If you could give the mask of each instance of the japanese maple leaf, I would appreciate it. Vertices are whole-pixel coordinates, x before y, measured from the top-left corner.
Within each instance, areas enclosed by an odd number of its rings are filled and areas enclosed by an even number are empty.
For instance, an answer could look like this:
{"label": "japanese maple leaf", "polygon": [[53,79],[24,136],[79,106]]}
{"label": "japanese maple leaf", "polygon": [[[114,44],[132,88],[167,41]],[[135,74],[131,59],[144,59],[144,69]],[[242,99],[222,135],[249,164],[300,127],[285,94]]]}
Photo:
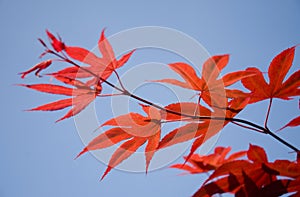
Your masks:
{"label": "japanese maple leaf", "polygon": [[[191,173],[201,173],[213,171],[213,172],[200,188],[192,197],[212,196],[216,194],[229,193],[235,194],[237,196],[279,196],[291,192],[300,192],[299,178],[300,176],[300,167],[299,163],[286,160],[277,160],[274,162],[269,162],[266,154],[263,148],[251,144],[247,151],[241,151],[233,154],[226,159],[226,156],[230,150],[229,148],[217,147],[214,153],[206,156],[194,155],[188,160],[188,164],[183,165],[181,164],[174,165],[173,167],[181,169]],[[240,158],[246,154],[247,154],[247,159],[242,159]]]}
{"label": "japanese maple leaf", "polygon": [[293,73],[289,78],[284,81],[285,78],[292,65],[294,57],[295,50],[295,46],[285,50],[276,56],[271,62],[268,71],[269,83],[267,83],[262,73],[259,69],[255,68],[248,68],[247,70],[252,72],[256,72],[256,75],[245,78],[242,79],[242,83],[245,87],[251,91],[251,98],[249,103],[253,103],[267,99],[277,98],[287,100],[292,98],[290,97],[299,96],[300,94],[300,70]]}
{"label": "japanese maple leaf", "polygon": [[287,127],[295,127],[300,125],[300,116],[299,116],[295,118],[288,123],[284,126],[277,131],[280,131],[286,128]]}
{"label": "japanese maple leaf", "polygon": [[201,187],[193,196],[204,196],[203,193],[211,195],[218,193],[233,193],[237,195],[264,196],[277,196],[291,192],[300,192],[300,187],[299,182],[300,164],[286,160],[277,160],[274,162],[269,162],[266,154],[263,148],[254,145],[250,145],[247,154],[248,159],[225,162],[214,171]]}
{"label": "japanese maple leaf", "polygon": [[226,106],[227,102],[227,97],[231,98],[244,97],[247,95],[241,91],[237,90],[232,90],[224,88],[237,82],[242,79],[254,74],[252,72],[244,71],[238,71],[226,74],[224,77],[218,78],[222,70],[228,63],[229,59],[229,55],[220,55],[218,56],[213,56],[206,61],[203,65],[202,70],[202,77],[198,77],[193,67],[185,63],[177,63],[169,64],[169,67],[181,76],[184,80],[184,82],[173,79],[168,79],[156,80],[156,82],[161,82],[168,83],[201,92],[198,94],[205,102],[211,106],[217,106],[222,107]]}
{"label": "japanese maple leaf", "polygon": [[[55,51],[60,52],[64,50],[65,50],[65,45],[62,41],[60,37],[58,35],[59,39],[56,38],[52,33],[47,30],[46,31],[47,35],[50,40],[51,40],[51,44]],[[40,42],[45,46],[46,46],[44,42],[40,39]]]}
{"label": "japanese maple leaf", "polygon": [[106,148],[110,146],[114,145],[120,142],[124,141],[117,149],[113,154],[109,162],[108,166],[101,179],[103,179],[110,171],[110,170],[118,165],[133,154],[140,147],[147,142],[145,149],[146,167],[146,172],[147,172],[151,160],[153,156],[157,149],[159,143],[161,132],[161,122],[160,124],[161,116],[159,111],[153,107],[142,105],[143,109],[147,115],[146,117],[140,114],[136,113],[131,113],[119,116],[105,122],[102,126],[110,125],[115,127],[106,131],[95,138],[79,153],[78,157],[88,151],[96,150]]}
{"label": "japanese maple leaf", "polygon": [[[215,111],[211,111],[203,106],[199,106],[198,104],[186,103],[182,103],[172,104],[165,107],[166,109],[178,112],[183,112],[186,114],[193,114],[198,115],[208,118],[201,121],[189,123],[181,127],[175,129],[163,137],[159,144],[159,149],[164,148],[196,138],[191,148],[190,154],[186,158],[187,160],[196,150],[198,148],[209,139],[216,134],[221,131],[221,129],[229,123],[231,118],[235,116],[247,105],[248,99],[242,98],[238,99],[234,99],[230,101],[228,107],[224,109],[220,108],[214,108]],[[171,120],[174,119],[178,119],[178,116],[174,115],[168,115],[167,113],[166,118]],[[220,120],[213,119],[213,117],[220,117]],[[199,110],[195,114],[195,109]],[[184,107],[184,110],[181,109]]]}
{"label": "japanese maple leaf", "polygon": [[61,110],[68,107],[72,107],[64,116],[56,121],[57,122],[73,116],[79,113],[95,99],[97,95],[101,93],[102,88],[100,84],[99,84],[93,88],[80,81],[73,79],[65,77],[58,77],[57,75],[56,79],[64,83],[75,87],[71,88],[59,85],[51,84],[34,84],[30,85],[20,84],[22,86],[35,90],[42,92],[60,95],[71,96],[71,98],[64,99],[53,102],[30,109],[29,111],[52,111]]}
{"label": "japanese maple leaf", "polygon": [[216,147],[214,151],[214,153],[207,155],[201,156],[203,155],[194,154],[186,161],[190,164],[176,164],[169,167],[173,168],[177,168],[180,169],[185,170],[192,174],[199,173],[210,172],[208,171],[214,170],[221,166],[224,163],[236,160],[237,159],[246,155],[246,151],[241,151],[233,154],[228,157],[227,156],[230,151],[231,151],[231,147]]}
{"label": "japanese maple leaf", "polygon": [[[76,60],[83,63],[88,65],[81,69],[75,66],[66,68],[55,73],[50,74],[52,75],[58,75],[73,78],[79,77],[77,78],[95,77],[95,75],[101,79],[105,80],[118,68],[122,67],[129,59],[134,51],[134,50],[124,55],[119,59],[117,60],[114,54],[112,47],[106,38],[103,30],[100,37],[98,44],[98,48],[102,55],[102,57],[98,57],[92,52],[86,49],[79,47],[65,46],[65,51],[67,55]],[[89,72],[85,71],[88,70]],[[97,80],[99,79],[94,79]]]}
{"label": "japanese maple leaf", "polygon": [[35,74],[36,76],[40,77],[39,73],[43,70],[47,68],[52,64],[52,60],[48,60],[41,62],[37,64],[28,70],[23,72],[19,73],[21,76],[21,78],[25,78],[25,76],[32,72],[36,71]]}

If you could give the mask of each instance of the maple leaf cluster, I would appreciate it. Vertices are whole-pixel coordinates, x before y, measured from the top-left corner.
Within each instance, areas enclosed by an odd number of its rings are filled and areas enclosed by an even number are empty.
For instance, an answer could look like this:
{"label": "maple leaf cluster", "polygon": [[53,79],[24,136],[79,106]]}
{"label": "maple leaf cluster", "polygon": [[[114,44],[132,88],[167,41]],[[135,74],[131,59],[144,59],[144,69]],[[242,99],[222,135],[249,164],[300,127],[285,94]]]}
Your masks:
{"label": "maple leaf cluster", "polygon": [[[227,157],[227,156],[231,149],[230,147],[216,147],[214,153],[204,156],[196,154],[193,155],[188,159],[187,164],[177,164],[170,167],[184,170],[188,173],[195,174],[212,172],[197,192],[192,197],[200,197],[211,196],[217,194],[230,193],[236,196],[263,196],[274,197],[289,193],[294,193],[294,196],[298,196],[300,192],[300,166],[299,161],[295,162],[287,160],[277,160],[273,162],[269,162],[266,154],[263,148],[261,147],[250,144],[249,150],[237,152]],[[240,159],[246,155],[247,159]]]}
{"label": "maple leaf cluster", "polygon": [[[91,103],[95,98],[101,94],[103,81],[107,79],[118,68],[124,65],[128,60],[133,52],[133,51],[123,56],[118,60],[116,60],[114,53],[110,44],[104,34],[104,29],[102,32],[98,43],[98,47],[103,57],[98,57],[92,52],[80,47],[69,46],[62,42],[61,38],[57,39],[54,35],[47,30],[46,32],[51,42],[54,51],[49,48],[42,39],[38,39],[46,49],[44,53],[42,53],[41,57],[47,54],[54,54],[63,61],[72,64],[72,66],[65,68],[54,73],[47,74],[65,85],[73,86],[71,87],[49,84],[20,85],[22,86],[42,92],[61,95],[71,96],[71,98],[61,100],[49,103],[29,110],[32,111],[51,111],[60,110],[71,106],[71,110],[61,118],[56,121],[60,121],[73,116],[79,113]],[[53,60],[46,60],[36,65],[32,68],[24,72],[20,73],[23,79],[26,75],[34,71],[36,71],[35,75],[39,76],[39,73],[43,70],[47,68],[52,64]],[[68,56],[71,58],[89,66],[80,66],[67,57]],[[57,53],[55,52],[61,52],[61,55]]]}
{"label": "maple leaf cluster", "polygon": [[[194,196],[209,196],[219,193],[231,192],[237,195],[262,196],[266,195],[275,196],[286,193],[299,191],[299,162],[280,160],[269,162],[263,148],[251,145],[249,150],[236,153],[227,158],[226,157],[231,148],[216,148],[215,153],[205,156],[195,154],[196,150],[209,139],[221,131],[227,124],[232,123],[244,128],[267,134],[297,152],[299,158],[300,151],[270,131],[267,126],[272,101],[274,98],[288,100],[300,95],[300,70],[296,71],[285,80],[286,76],[292,65],[296,46],[288,48],[275,57],[270,64],[268,71],[269,83],[264,77],[264,73],[256,68],[250,68],[221,75],[221,71],[229,64],[229,55],[218,55],[210,57],[202,66],[201,77],[191,65],[181,62],[168,64],[169,68],[178,74],[183,81],[175,79],[160,79],[153,82],[166,83],[188,89],[196,92],[197,102],[188,102],[172,103],[166,106],[160,106],[131,93],[124,87],[118,74],[117,69],[125,65],[135,50],[131,51],[120,58],[116,58],[112,47],[102,30],[98,43],[98,48],[102,56],[98,57],[93,52],[80,47],[70,46],[63,42],[60,36],[55,36],[47,30],[46,33],[50,42],[50,48],[42,39],[38,39],[45,49],[41,56],[52,55],[55,59],[48,59],[19,74],[24,78],[33,71],[37,77],[41,77],[40,72],[52,66],[55,61],[65,62],[69,66],[55,72],[44,74],[56,80],[60,85],[51,83],[33,84],[19,84],[24,87],[41,92],[66,96],[69,97],[30,109],[30,111],[54,111],[71,108],[59,121],[75,116],[83,110],[98,97],[111,95],[102,95],[103,83],[120,92],[120,95],[128,96],[138,101],[145,115],[133,112],[115,117],[103,123],[100,127],[111,127],[96,137],[84,147],[77,157],[87,152],[106,148],[121,143],[112,155],[107,168],[103,175],[102,179],[114,168],[136,152],[140,147],[144,147],[145,160],[147,173],[151,161],[157,151],[184,142],[194,140],[189,153],[184,160],[190,164],[180,164],[172,166],[188,171],[193,174],[214,171]],[[264,127],[236,117],[247,105],[261,101],[269,98],[270,103]],[[183,122],[184,125],[167,132],[162,137],[162,125],[169,122]],[[300,125],[300,115],[285,125],[280,130],[290,127],[294,127]],[[120,87],[109,82],[109,77],[114,74],[118,78]],[[248,92],[230,87],[239,82],[248,90]],[[241,160],[239,159],[247,154],[248,159]],[[289,166],[287,170],[282,166]],[[81,62],[82,66],[75,62]]]}

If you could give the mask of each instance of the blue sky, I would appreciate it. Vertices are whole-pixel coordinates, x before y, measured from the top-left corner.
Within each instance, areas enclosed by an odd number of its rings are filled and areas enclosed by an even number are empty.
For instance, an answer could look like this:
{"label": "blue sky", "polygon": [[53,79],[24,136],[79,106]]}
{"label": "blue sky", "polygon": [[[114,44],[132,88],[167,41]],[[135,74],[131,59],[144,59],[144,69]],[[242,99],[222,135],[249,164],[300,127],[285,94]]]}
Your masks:
{"label": "blue sky", "polygon": [[[95,46],[102,28],[108,27],[105,34],[109,36],[126,29],[144,26],[161,26],[176,29],[190,36],[203,45],[210,54],[231,54],[230,62],[225,71],[244,69],[250,66],[256,66],[265,72],[273,57],[286,48],[300,43],[300,4],[297,0],[283,1],[253,1],[248,3],[235,1],[183,1],[179,2],[169,1],[87,1],[83,3],[79,1],[15,1],[1,0],[0,5],[0,15],[1,63],[2,69],[0,86],[2,90],[1,109],[1,128],[2,136],[0,140],[1,155],[0,174],[0,197],[41,196],[133,196],[189,196],[200,186],[203,176],[177,176],[181,171],[165,168],[151,172],[147,176],[143,173],[131,173],[118,170],[113,170],[102,183],[98,181],[106,167],[89,153],[78,160],[72,160],[84,146],[77,132],[73,119],[54,124],[54,122],[62,113],[54,113],[24,112],[23,110],[57,99],[57,97],[39,93],[15,86],[12,84],[40,82],[32,75],[23,81],[16,74],[27,69],[39,61],[38,57],[43,49],[37,41],[38,37],[45,38],[45,29],[60,33],[66,43],[91,49]],[[288,153],[290,150],[267,136],[229,125],[221,133],[217,145],[232,146],[234,150],[248,149],[249,143],[265,146],[271,160],[278,158],[294,158],[293,154]],[[299,97],[287,102],[275,100],[270,119],[270,128],[275,130],[299,114],[298,103]],[[160,51],[136,51],[131,61],[132,65],[152,61],[166,63],[177,61],[177,57],[168,54],[160,56]],[[262,125],[268,102],[263,102],[248,107],[239,116]],[[300,148],[298,128],[284,130],[278,135]],[[104,108],[108,101],[104,100],[99,106],[99,121],[102,122],[111,117],[109,110]],[[289,74],[299,69],[300,53],[297,47],[293,66]],[[152,89],[147,97],[155,99],[159,99]],[[132,66],[128,63],[121,72],[125,72]],[[139,92],[147,94],[148,90]]]}

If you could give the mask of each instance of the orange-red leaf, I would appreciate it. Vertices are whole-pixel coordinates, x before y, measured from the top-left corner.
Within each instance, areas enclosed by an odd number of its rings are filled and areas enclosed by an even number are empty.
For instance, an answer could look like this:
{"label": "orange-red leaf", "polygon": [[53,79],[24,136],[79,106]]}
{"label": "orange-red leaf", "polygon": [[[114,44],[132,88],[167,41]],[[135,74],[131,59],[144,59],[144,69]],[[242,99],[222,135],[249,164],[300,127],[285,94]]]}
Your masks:
{"label": "orange-red leaf", "polygon": [[262,100],[267,99],[269,96],[267,91],[269,90],[268,85],[264,78],[262,73],[259,69],[251,67],[252,68],[247,68],[246,71],[255,72],[256,72],[256,75],[254,76],[242,79],[242,83],[244,86],[245,87],[251,91],[251,98],[250,102],[253,103]]}
{"label": "orange-red leaf", "polygon": [[295,50],[295,46],[285,50],[276,56],[272,61],[269,67],[268,71],[269,81],[269,85],[263,76],[262,72],[255,68],[249,68],[246,70],[258,73],[254,76],[252,76],[242,79],[242,82],[245,87],[251,91],[251,98],[250,103],[254,103],[263,100],[271,98],[276,98],[288,100],[292,97],[300,95],[300,69],[294,73],[284,82],[284,80],[292,64],[294,56]]}
{"label": "orange-red leaf", "polygon": [[85,83],[82,82],[73,78],[71,78],[63,76],[58,75],[54,75],[55,79],[57,79],[57,80],[69,85],[76,86],[74,87],[82,88],[86,90],[90,90]]}
{"label": "orange-red leaf", "polygon": [[200,124],[196,123],[191,123],[176,129],[170,132],[160,141],[158,149],[159,148],[164,148],[173,145],[190,140],[201,135],[205,134],[209,125],[209,123],[207,122],[205,122]]}
{"label": "orange-red leaf", "polygon": [[118,60],[116,60],[113,50],[109,42],[106,38],[104,34],[104,30],[103,30],[100,37],[98,44],[99,50],[103,57],[98,57],[92,52],[80,47],[76,47],[66,46],[65,49],[66,52],[71,58],[89,65],[88,67],[82,67],[83,69],[77,69],[73,67],[62,70],[56,73],[52,73],[52,75],[61,75],[67,77],[75,78],[77,77],[82,78],[93,77],[97,76],[103,80],[105,80],[118,68],[124,65],[128,61],[132,54],[136,50],[133,50],[123,56]]}
{"label": "orange-red leaf", "polygon": [[211,84],[219,75],[222,69],[228,64],[229,60],[229,55],[227,54],[225,55],[221,55],[213,56],[207,60],[206,61],[203,65],[202,72],[202,79],[203,79],[205,84]]}
{"label": "orange-red leaf", "polygon": [[95,93],[90,93],[88,94],[84,94],[77,96],[72,99],[72,106],[73,106],[71,110],[67,112],[64,116],[56,121],[57,122],[58,122],[65,119],[69,118],[76,115],[86,108],[91,102],[95,99],[96,95]]}
{"label": "orange-red leaf", "polygon": [[202,83],[201,79],[197,76],[196,72],[193,67],[185,63],[171,63],[173,64],[169,64],[169,67],[176,72],[184,79],[186,84],[190,89],[199,90],[202,85]]}
{"label": "orange-red leaf", "polygon": [[88,151],[101,149],[106,148],[122,141],[132,137],[132,136],[127,133],[121,128],[113,128],[101,134],[95,138],[78,154],[76,158],[77,158],[83,154]]}
{"label": "orange-red leaf", "polygon": [[300,188],[299,184],[300,178],[300,167],[299,163],[286,160],[276,160],[275,162],[271,163],[267,161],[267,157],[265,152],[261,147],[250,145],[247,154],[249,160],[244,159],[242,160],[236,160],[245,155],[245,151],[238,152],[226,158],[230,148],[217,147],[212,155],[202,156],[196,154],[192,155],[188,161],[188,164],[182,165],[177,164],[172,167],[188,171],[190,173],[202,173],[212,171],[213,172],[200,188],[193,196],[213,196],[214,194],[231,193],[236,195],[234,196],[278,196],[292,192],[299,192]]}
{"label": "orange-red leaf", "polygon": [[115,68],[116,69],[124,65],[129,59],[135,51],[136,50],[133,50],[128,53],[124,55],[118,60],[117,59],[117,64]]}
{"label": "orange-red leaf", "polygon": [[98,47],[105,60],[108,61],[108,65],[109,64],[116,59],[115,58],[115,57],[112,47],[109,42],[105,36],[105,29],[103,29],[101,33],[101,35],[98,43]]}
{"label": "orange-red leaf", "polygon": [[[199,91],[199,96],[210,106],[226,107],[228,98],[239,98],[233,96],[241,96],[236,94],[226,94],[228,89],[224,88],[244,79],[254,75],[255,73],[247,71],[240,71],[229,73],[223,77],[219,79],[218,78],[222,69],[228,64],[229,59],[229,55],[220,55],[218,56],[213,56],[206,61],[203,65],[202,70],[202,78],[198,77],[193,67],[185,63],[177,63],[169,64],[169,67],[181,76],[184,80],[184,82],[173,79],[168,79],[156,80],[156,82],[170,83],[171,84],[194,90]],[[249,96],[244,93],[243,97]]]}
{"label": "orange-red leaf", "polygon": [[34,84],[30,85],[20,84],[18,85],[21,86],[36,90],[42,92],[54,94],[57,94],[71,96],[73,95],[73,89],[62,86],[50,84]]}
{"label": "orange-red leaf", "polygon": [[77,88],[70,88],[58,85],[50,84],[41,84],[25,85],[23,84],[19,85],[42,92],[61,95],[72,96],[73,98],[64,99],[50,103],[32,109],[29,111],[38,111],[36,110],[45,111],[51,111],[60,110],[72,106],[72,109],[67,112],[64,116],[57,121],[57,122],[70,117],[74,116],[80,112],[95,99],[97,95],[101,93],[102,88],[100,84],[97,84],[95,89],[91,89],[90,87],[86,85],[82,82],[75,79],[53,74],[56,79],[66,84],[71,85]]}
{"label": "orange-red leaf", "polygon": [[278,172],[280,174],[278,175],[289,177],[295,178],[300,177],[300,167],[299,163],[292,162],[288,160],[276,160],[275,162],[271,163],[266,163],[266,164],[269,168]]}
{"label": "orange-red leaf", "polygon": [[261,163],[268,162],[267,156],[263,148],[262,148],[258,146],[252,145],[250,143],[250,145],[249,149],[247,153],[248,159],[254,162],[259,162]]}
{"label": "orange-red leaf", "polygon": [[300,94],[300,75],[300,70],[299,70],[294,73],[283,83],[280,91],[277,96],[284,99],[288,100],[289,98],[290,97],[295,96],[299,96]]}
{"label": "orange-red leaf", "polygon": [[109,165],[102,178],[103,179],[107,174],[110,170],[119,164],[130,156],[141,146],[145,143],[148,142],[145,148],[146,169],[146,173],[147,173],[151,159],[157,150],[159,144],[161,132],[161,118],[159,110],[151,106],[141,105],[147,116],[143,116],[137,113],[130,113],[118,116],[107,121],[100,126],[117,126],[117,128],[113,128],[100,135],[91,141],[83,150],[78,156],[90,150],[94,150],[104,148],[128,139],[128,141],[124,142],[114,153],[111,158]]}
{"label": "orange-red leaf", "polygon": [[65,49],[65,45],[61,40],[61,39],[58,40],[54,35],[47,30],[46,31],[46,32],[48,36],[51,41],[51,44],[55,51],[60,52]]}
{"label": "orange-red leaf", "polygon": [[225,175],[227,175],[230,173],[237,175],[241,175],[242,173],[242,171],[246,171],[248,168],[248,171],[251,167],[253,171],[254,167],[259,168],[261,167],[259,166],[253,166],[253,164],[248,161],[244,160],[236,160],[232,161],[225,163],[215,170],[206,181],[207,182],[214,179],[215,178]]}
{"label": "orange-red leaf", "polygon": [[37,76],[39,76],[39,73],[43,70],[50,66],[52,64],[52,60],[47,60],[42,62],[41,62],[37,64],[33,67],[26,71],[19,73],[20,75],[21,73],[21,78],[25,78],[26,75],[34,71],[36,71],[35,74]]}
{"label": "orange-red leaf", "polygon": [[269,83],[270,89],[271,92],[274,93],[279,89],[281,88],[281,85],[291,66],[294,58],[295,48],[295,46],[285,50],[275,57],[272,61],[269,67],[268,73],[270,81]]}
{"label": "orange-red leaf", "polygon": [[193,89],[188,83],[184,82],[174,79],[162,79],[160,80],[153,80],[153,82],[169,83],[170,84],[182,87],[182,88]]}
{"label": "orange-red leaf", "polygon": [[143,138],[138,138],[136,137],[125,142],[115,151],[110,160],[108,166],[106,170],[101,178],[101,181],[111,170],[111,169],[118,165],[130,156],[141,146],[145,143],[147,139]]}
{"label": "orange-red leaf", "polygon": [[140,125],[147,124],[143,121],[145,118],[145,117],[137,113],[132,113],[132,112],[127,114],[118,116],[107,121],[100,126],[105,126],[109,125],[112,126],[127,127],[131,127],[136,124]]}
{"label": "orange-red leaf", "polygon": [[72,58],[81,62],[88,64],[92,66],[104,66],[103,60],[100,58],[99,58],[93,53],[83,48],[79,47],[71,47],[67,46],[65,50],[68,55]]}
{"label": "orange-red leaf", "polygon": [[[219,167],[225,163],[235,160],[246,155],[246,151],[241,151],[233,154],[227,158],[226,158],[231,149],[230,147],[224,148],[226,147],[216,147],[214,151],[214,153],[207,155],[201,156],[203,155],[193,154],[189,154],[189,155],[185,157],[186,162],[187,162],[192,165],[192,167],[188,165],[185,163],[184,165],[178,165],[172,166],[170,167],[177,168],[189,171],[191,173],[201,173],[206,172],[217,169]],[[202,137],[201,137],[196,140],[200,140],[200,144],[203,139]],[[185,168],[185,166],[189,166],[189,167]],[[192,147],[191,152],[193,149]]]}
{"label": "orange-red leaf", "polygon": [[157,149],[159,144],[161,131],[159,130],[160,131],[156,131],[156,133],[154,135],[149,137],[147,145],[145,149],[146,165],[146,174],[148,171],[149,165],[152,158]]}
{"label": "orange-red leaf", "polygon": [[49,103],[35,108],[28,110],[31,111],[52,111],[64,109],[64,108],[72,106],[72,98],[68,98],[70,99],[65,99]]}
{"label": "orange-red leaf", "polygon": [[[159,145],[159,149],[163,148],[180,143],[190,140],[194,138],[199,138],[194,141],[191,151],[189,156],[199,147],[209,139],[220,131],[230,121],[212,120],[208,119],[211,117],[223,117],[232,118],[242,110],[247,104],[249,99],[247,98],[238,98],[231,101],[226,109],[215,108],[216,112],[212,112],[206,108],[193,103],[178,103],[172,104],[164,108],[177,112],[183,112],[188,115],[194,115],[194,114],[206,117],[207,115],[207,119],[204,119],[202,122],[198,120],[198,123],[193,122],[179,128],[175,129],[164,136]],[[178,116],[171,113],[167,113],[166,118],[168,120],[184,120],[183,117]],[[201,111],[197,113],[195,108]]]}
{"label": "orange-red leaf", "polygon": [[286,125],[279,129],[279,131],[285,129],[287,127],[295,127],[300,125],[300,116],[299,116],[295,118],[286,124]]}
{"label": "orange-red leaf", "polygon": [[229,73],[222,77],[222,79],[220,79],[223,83],[225,87],[229,86],[239,81],[244,78],[248,78],[247,77],[255,75],[255,73],[247,71],[237,71],[235,72]]}
{"label": "orange-red leaf", "polygon": [[196,138],[192,145],[192,147],[191,147],[189,155],[185,158],[185,162],[187,162],[197,149],[204,143],[205,139],[205,135],[201,135],[200,137]]}
{"label": "orange-red leaf", "polygon": [[89,78],[93,76],[92,74],[86,71],[87,70],[91,71],[91,67],[87,67],[83,66],[81,68],[73,66],[74,67],[68,67],[57,72],[48,74],[48,75],[56,77],[56,76],[65,77],[73,79],[80,78]]}
{"label": "orange-red leaf", "polygon": [[[203,106],[196,103],[188,102],[183,102],[181,103],[174,103],[164,107],[167,111],[168,110],[181,114],[183,114],[193,116],[211,116],[211,114],[212,112],[207,108]],[[176,114],[163,111],[162,112],[162,117],[166,119],[167,120],[183,120],[187,118]]]}

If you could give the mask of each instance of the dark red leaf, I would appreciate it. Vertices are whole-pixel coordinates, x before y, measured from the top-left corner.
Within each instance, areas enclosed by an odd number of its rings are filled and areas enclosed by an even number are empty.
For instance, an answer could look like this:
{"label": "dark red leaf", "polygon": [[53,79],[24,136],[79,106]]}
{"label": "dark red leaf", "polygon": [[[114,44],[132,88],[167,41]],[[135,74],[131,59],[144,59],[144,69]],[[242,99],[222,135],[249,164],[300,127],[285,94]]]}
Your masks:
{"label": "dark red leaf", "polygon": [[60,52],[65,49],[65,44],[60,40],[62,39],[58,40],[52,33],[50,33],[47,29],[46,32],[48,36],[51,41],[51,44],[55,51]]}
{"label": "dark red leaf", "polygon": [[48,60],[44,61],[35,65],[35,66],[28,70],[24,72],[18,74],[21,74],[21,78],[25,78],[26,75],[34,71],[36,71],[35,74],[36,76],[40,77],[39,73],[43,70],[50,66],[52,64],[52,60]]}
{"label": "dark red leaf", "polygon": [[257,146],[250,144],[250,145],[249,149],[247,153],[248,159],[254,162],[258,162],[263,163],[268,162],[266,153],[265,153],[264,149],[258,146]]}

